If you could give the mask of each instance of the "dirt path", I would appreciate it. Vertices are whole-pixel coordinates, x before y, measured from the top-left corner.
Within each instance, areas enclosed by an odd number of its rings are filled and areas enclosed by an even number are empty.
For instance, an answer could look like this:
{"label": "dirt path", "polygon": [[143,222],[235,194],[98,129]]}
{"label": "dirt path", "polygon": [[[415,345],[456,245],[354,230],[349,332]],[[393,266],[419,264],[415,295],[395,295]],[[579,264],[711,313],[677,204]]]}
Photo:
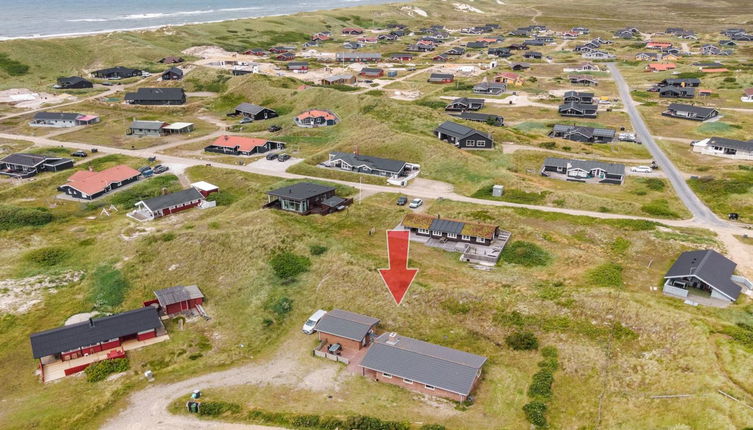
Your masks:
{"label": "dirt path", "polygon": [[[546,104],[533,101],[529,98],[527,94],[519,94],[517,95],[510,95],[503,99],[482,98],[485,103],[496,104],[502,107],[509,107],[513,108],[520,107],[541,107],[549,109],[558,109],[558,105]],[[442,96],[439,98],[446,100],[453,100],[459,97],[450,96]]]}

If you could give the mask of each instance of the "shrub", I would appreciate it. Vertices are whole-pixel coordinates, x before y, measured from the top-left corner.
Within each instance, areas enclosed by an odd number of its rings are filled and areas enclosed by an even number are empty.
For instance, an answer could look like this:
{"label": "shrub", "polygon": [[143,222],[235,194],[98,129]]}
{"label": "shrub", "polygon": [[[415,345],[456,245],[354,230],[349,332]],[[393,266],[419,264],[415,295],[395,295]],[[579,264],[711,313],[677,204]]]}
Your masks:
{"label": "shrub", "polygon": [[410,430],[410,424],[401,422],[391,421],[384,421],[374,417],[364,416],[350,416],[345,420],[344,427],[351,430]]}
{"label": "shrub", "polygon": [[630,240],[626,239],[622,237],[617,237],[614,242],[610,245],[610,249],[613,253],[617,254],[622,255],[628,250],[631,244]]}
{"label": "shrub", "polygon": [[226,413],[236,414],[241,411],[241,406],[235,403],[220,401],[209,401],[207,402],[201,402],[199,409],[199,415],[208,416],[218,416],[222,415]]}
{"label": "shrub", "polygon": [[446,107],[447,103],[443,101],[439,100],[433,100],[427,99],[423,98],[425,99],[421,99],[414,101],[415,104],[433,109],[438,109]]}
{"label": "shrub", "polygon": [[641,210],[646,213],[651,215],[670,218],[677,218],[679,217],[677,213],[669,209],[668,201],[663,199],[658,199],[660,200],[655,200],[645,205],[641,206]]}
{"label": "shrub", "polygon": [[299,274],[307,272],[311,265],[311,263],[308,257],[298,255],[288,251],[287,251],[276,254],[272,257],[269,262],[276,276],[281,279],[293,279]]}
{"label": "shrub", "polygon": [[302,427],[319,427],[320,421],[320,417],[317,415],[297,415],[291,420],[291,424],[295,426]]}
{"label": "shrub", "polygon": [[92,280],[93,286],[91,292],[91,301],[97,306],[103,306],[114,307],[120,305],[124,298],[125,292],[128,288],[128,283],[121,271],[109,265],[101,265],[95,269],[92,275]]}
{"label": "shrub", "polygon": [[436,424],[425,424],[420,427],[420,430],[446,430],[446,427],[442,425]]}
{"label": "shrub", "polygon": [[545,416],[547,409],[547,407],[545,403],[538,401],[532,401],[523,406],[523,410],[525,414],[528,421],[532,424],[539,428],[546,427],[547,421]]}
{"label": "shrub", "polygon": [[471,307],[469,304],[461,302],[453,298],[449,298],[441,302],[442,307],[446,309],[449,313],[454,315],[461,314],[466,314],[471,311]]}
{"label": "shrub", "polygon": [[657,178],[644,178],[642,182],[646,185],[647,188],[654,191],[662,191],[665,189],[666,185],[665,181],[661,179]]}
{"label": "shrub", "polygon": [[552,393],[551,388],[554,378],[551,370],[547,368],[542,368],[540,371],[533,375],[531,384],[529,385],[528,392],[528,396],[532,398],[542,399],[546,399],[550,398]]}
{"label": "shrub", "polygon": [[34,265],[45,267],[52,267],[62,264],[69,256],[69,251],[61,247],[45,247],[26,252],[23,256],[23,260]]}
{"label": "shrub", "polygon": [[1,69],[10,76],[21,76],[26,74],[29,70],[29,66],[18,61],[11,59],[8,55],[4,53],[0,53],[0,69]]}
{"label": "shrub", "polygon": [[4,205],[0,207],[0,231],[29,226],[41,226],[52,222],[54,218],[52,214],[44,208],[24,208],[12,206],[6,206]]}
{"label": "shrub", "polygon": [[587,277],[591,284],[598,287],[621,287],[623,283],[622,277],[623,267],[615,262],[608,262],[594,268],[587,272]]}
{"label": "shrub", "polygon": [[509,335],[504,339],[507,345],[514,350],[534,350],[538,349],[538,341],[536,337],[532,332],[526,331],[519,331]]}
{"label": "shrub", "polygon": [[281,297],[271,304],[270,310],[280,317],[284,316],[292,310],[293,302],[292,300],[286,297]]}
{"label": "shrub", "polygon": [[119,358],[121,359],[107,360],[94,363],[85,369],[86,378],[88,382],[97,382],[106,379],[110,374],[124,372],[129,368],[129,362],[127,358]]}
{"label": "shrub", "polygon": [[540,147],[546,149],[554,149],[557,147],[556,142],[550,141],[546,141],[548,142],[543,142],[539,144]]}
{"label": "shrub", "polygon": [[501,255],[502,260],[509,263],[521,265],[525,267],[544,266],[550,263],[551,257],[544,249],[533,243],[522,241],[515,241],[505,247]]}
{"label": "shrub", "polygon": [[328,248],[322,245],[314,244],[316,245],[311,245],[309,248],[311,254],[316,256],[321,255],[326,252]]}

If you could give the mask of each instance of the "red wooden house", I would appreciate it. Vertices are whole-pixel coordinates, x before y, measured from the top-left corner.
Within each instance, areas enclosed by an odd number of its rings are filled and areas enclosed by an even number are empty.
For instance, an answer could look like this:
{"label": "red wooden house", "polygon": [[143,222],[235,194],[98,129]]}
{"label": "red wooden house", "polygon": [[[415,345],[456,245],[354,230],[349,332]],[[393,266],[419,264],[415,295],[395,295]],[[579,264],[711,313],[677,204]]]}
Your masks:
{"label": "red wooden house", "polygon": [[189,286],[176,286],[154,291],[158,305],[159,304],[161,313],[169,316],[194,309],[203,304],[204,297],[199,288],[195,285]]}

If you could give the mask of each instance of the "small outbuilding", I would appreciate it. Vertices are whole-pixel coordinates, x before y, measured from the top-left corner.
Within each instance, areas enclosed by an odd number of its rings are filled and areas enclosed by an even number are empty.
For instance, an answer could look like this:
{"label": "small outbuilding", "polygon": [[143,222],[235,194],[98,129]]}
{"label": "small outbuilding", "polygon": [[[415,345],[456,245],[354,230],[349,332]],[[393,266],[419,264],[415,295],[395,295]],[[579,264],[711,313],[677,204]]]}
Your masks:
{"label": "small outbuilding", "polygon": [[198,286],[194,285],[188,286],[175,286],[154,291],[159,307],[161,313],[170,316],[195,309],[203,304],[204,300],[204,296]]}

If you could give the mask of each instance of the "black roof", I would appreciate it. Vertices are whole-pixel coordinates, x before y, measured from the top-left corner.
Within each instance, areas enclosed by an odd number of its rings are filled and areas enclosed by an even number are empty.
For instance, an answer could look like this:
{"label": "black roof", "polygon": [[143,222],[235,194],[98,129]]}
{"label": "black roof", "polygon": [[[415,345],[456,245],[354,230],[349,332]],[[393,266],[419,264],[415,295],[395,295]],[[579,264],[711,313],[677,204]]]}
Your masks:
{"label": "black roof", "polygon": [[742,141],[720,137],[712,137],[708,139],[707,146],[717,146],[726,148],[735,149],[741,151],[748,151],[753,152],[753,140],[749,141]]}
{"label": "black roof", "polygon": [[27,167],[36,167],[42,164],[58,164],[72,160],[66,158],[50,157],[36,154],[20,153],[14,153],[0,159],[0,163],[5,163],[24,166]]}
{"label": "black roof", "polygon": [[68,121],[74,120],[82,115],[78,113],[49,112],[36,112],[33,118],[36,120],[70,120]]}
{"label": "black roof", "polygon": [[675,103],[671,103],[667,108],[671,111],[680,111],[694,113],[697,115],[705,117],[716,111],[715,109],[692,105]]}
{"label": "black roof", "polygon": [[250,114],[255,115],[263,111],[268,108],[263,107],[258,105],[244,102],[236,106],[235,110],[242,113],[246,113]]}
{"label": "black roof", "polygon": [[368,316],[337,309],[334,309],[323,316],[316,325],[316,330],[323,333],[357,341],[361,341],[368,333],[373,326],[379,323],[379,319]]}
{"label": "black roof", "polygon": [[185,91],[181,88],[140,88],[134,93],[127,93],[124,100],[157,100],[161,101],[182,100],[185,98]]}
{"label": "black roof", "polygon": [[168,73],[175,74],[181,76],[183,76],[184,72],[180,69],[176,67],[171,67],[164,72],[163,71],[163,75]]}
{"label": "black roof", "polygon": [[559,111],[561,112],[567,110],[574,110],[582,112],[593,111],[598,111],[598,106],[594,104],[585,104],[573,102],[569,102],[559,106]]}
{"label": "black roof", "polygon": [[439,126],[435,129],[435,132],[440,132],[447,135],[452,136],[458,139],[461,139],[474,134],[480,134],[486,137],[490,137],[486,133],[451,121],[445,121]]}
{"label": "black roof", "polygon": [[624,176],[625,172],[625,166],[622,164],[609,163],[593,160],[588,160],[568,159],[553,157],[547,157],[544,162],[544,166],[560,167],[568,169],[575,168],[590,171],[594,169],[600,169],[610,174]]}
{"label": "black roof", "polygon": [[98,70],[93,73],[97,74],[140,74],[142,70],[119,66]]}
{"label": "black roof", "polygon": [[616,132],[614,129],[600,128],[596,128],[585,126],[581,126],[561,124],[557,124],[553,126],[553,132],[568,134],[577,133],[587,137],[605,137],[614,138]]}
{"label": "black roof", "polygon": [[204,197],[199,191],[192,187],[187,189],[155,197],[150,199],[144,200],[142,202],[147,208],[153,212],[180,204],[203,199]]}
{"label": "black roof", "polygon": [[341,160],[354,167],[365,166],[371,169],[379,170],[396,173],[400,173],[404,168],[407,163],[404,161],[370,156],[366,155],[341,152],[330,152],[330,160]]}
{"label": "black roof", "polygon": [[73,85],[81,82],[85,82],[89,83],[91,82],[81,77],[76,76],[72,76],[70,77],[62,77],[57,79],[57,83],[62,84]]}
{"label": "black roof", "polygon": [[731,279],[737,264],[713,250],[695,250],[682,253],[666,274],[664,278],[685,277],[697,277],[732,300],[736,300],[741,291],[741,287],[733,282]]}
{"label": "black roof", "polygon": [[321,185],[307,182],[300,182],[295,184],[270,191],[266,194],[290,200],[306,200],[335,190],[335,187]]}
{"label": "black roof", "polygon": [[30,337],[34,359],[63,352],[133,334],[163,327],[155,307],[149,306],[125,312],[82,322],[32,334]]}
{"label": "black roof", "polygon": [[431,74],[429,78],[431,80],[437,79],[435,80],[454,79],[454,75],[452,74],[432,73]]}
{"label": "black roof", "polygon": [[437,232],[460,235],[462,231],[465,224],[461,222],[445,219],[438,218],[434,218],[430,226],[429,230],[433,232]]}

